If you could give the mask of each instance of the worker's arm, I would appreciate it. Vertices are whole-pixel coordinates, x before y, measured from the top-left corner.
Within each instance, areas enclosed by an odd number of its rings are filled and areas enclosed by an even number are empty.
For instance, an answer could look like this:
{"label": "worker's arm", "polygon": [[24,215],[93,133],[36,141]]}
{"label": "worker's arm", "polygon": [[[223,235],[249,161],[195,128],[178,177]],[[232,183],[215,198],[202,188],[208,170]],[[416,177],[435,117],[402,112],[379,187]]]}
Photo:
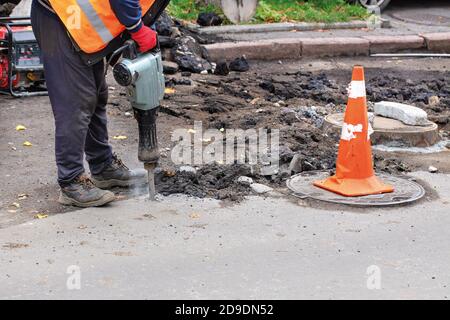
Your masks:
{"label": "worker's arm", "polygon": [[142,11],[139,0],[110,0],[110,4],[118,19],[130,32],[136,32],[140,30],[143,26],[142,21]]}
{"label": "worker's arm", "polygon": [[156,32],[147,26],[143,25],[142,18],[142,11],[139,0],[109,0],[112,8],[121,24],[123,24],[131,34],[132,38],[138,45],[141,52],[146,52],[154,48],[157,43],[157,39]]}

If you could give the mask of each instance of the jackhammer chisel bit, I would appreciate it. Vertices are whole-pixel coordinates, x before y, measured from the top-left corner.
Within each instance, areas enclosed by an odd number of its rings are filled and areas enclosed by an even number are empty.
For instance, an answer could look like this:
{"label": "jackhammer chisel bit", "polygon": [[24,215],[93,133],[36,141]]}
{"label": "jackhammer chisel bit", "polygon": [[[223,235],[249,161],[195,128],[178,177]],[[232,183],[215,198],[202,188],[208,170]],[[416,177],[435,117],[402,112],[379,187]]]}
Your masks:
{"label": "jackhammer chisel bit", "polygon": [[156,164],[145,164],[145,167],[148,173],[148,180],[149,194],[149,198],[151,201],[155,201],[156,199],[156,195],[155,176],[155,172]]}

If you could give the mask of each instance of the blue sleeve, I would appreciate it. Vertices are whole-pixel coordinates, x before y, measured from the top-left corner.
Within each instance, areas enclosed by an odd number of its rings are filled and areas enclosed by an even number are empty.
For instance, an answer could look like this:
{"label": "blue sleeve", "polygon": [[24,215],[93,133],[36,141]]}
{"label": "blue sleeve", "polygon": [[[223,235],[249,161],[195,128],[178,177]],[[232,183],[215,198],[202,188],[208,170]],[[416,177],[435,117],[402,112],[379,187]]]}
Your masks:
{"label": "blue sleeve", "polygon": [[134,32],[138,31],[142,28],[143,24],[141,20],[142,18],[142,11],[139,0],[109,0],[110,4],[118,19],[130,32]]}

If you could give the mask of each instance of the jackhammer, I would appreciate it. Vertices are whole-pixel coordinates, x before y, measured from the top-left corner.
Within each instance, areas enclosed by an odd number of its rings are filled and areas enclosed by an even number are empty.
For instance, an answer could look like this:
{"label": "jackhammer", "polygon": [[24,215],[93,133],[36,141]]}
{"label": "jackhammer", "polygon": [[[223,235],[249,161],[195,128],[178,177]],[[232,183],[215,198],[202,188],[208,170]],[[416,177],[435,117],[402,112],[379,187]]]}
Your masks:
{"label": "jackhammer", "polygon": [[123,54],[123,59],[113,67],[113,72],[114,78],[118,84],[127,88],[127,94],[132,106],[139,128],[139,139],[138,158],[143,164],[148,173],[149,193],[150,200],[155,201],[156,192],[154,174],[155,169],[158,165],[160,154],[159,154],[156,123],[159,107],[164,96],[165,84],[161,54],[159,48],[146,53],[138,53],[135,42],[130,40],[126,42],[125,46],[119,49]]}

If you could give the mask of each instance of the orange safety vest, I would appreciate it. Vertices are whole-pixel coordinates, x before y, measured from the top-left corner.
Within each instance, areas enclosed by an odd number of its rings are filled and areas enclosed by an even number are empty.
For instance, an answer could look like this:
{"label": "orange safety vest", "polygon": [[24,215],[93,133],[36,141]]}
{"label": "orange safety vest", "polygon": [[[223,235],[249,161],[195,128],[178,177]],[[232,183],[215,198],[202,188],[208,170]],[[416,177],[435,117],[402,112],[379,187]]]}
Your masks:
{"label": "orange safety vest", "polygon": [[[112,9],[108,0],[49,0],[52,7],[64,24],[70,35],[83,52],[88,53],[95,53],[100,51],[106,47],[111,41],[125,31],[126,27],[121,24]],[[140,0],[141,8],[144,14],[148,12],[156,0]]]}

